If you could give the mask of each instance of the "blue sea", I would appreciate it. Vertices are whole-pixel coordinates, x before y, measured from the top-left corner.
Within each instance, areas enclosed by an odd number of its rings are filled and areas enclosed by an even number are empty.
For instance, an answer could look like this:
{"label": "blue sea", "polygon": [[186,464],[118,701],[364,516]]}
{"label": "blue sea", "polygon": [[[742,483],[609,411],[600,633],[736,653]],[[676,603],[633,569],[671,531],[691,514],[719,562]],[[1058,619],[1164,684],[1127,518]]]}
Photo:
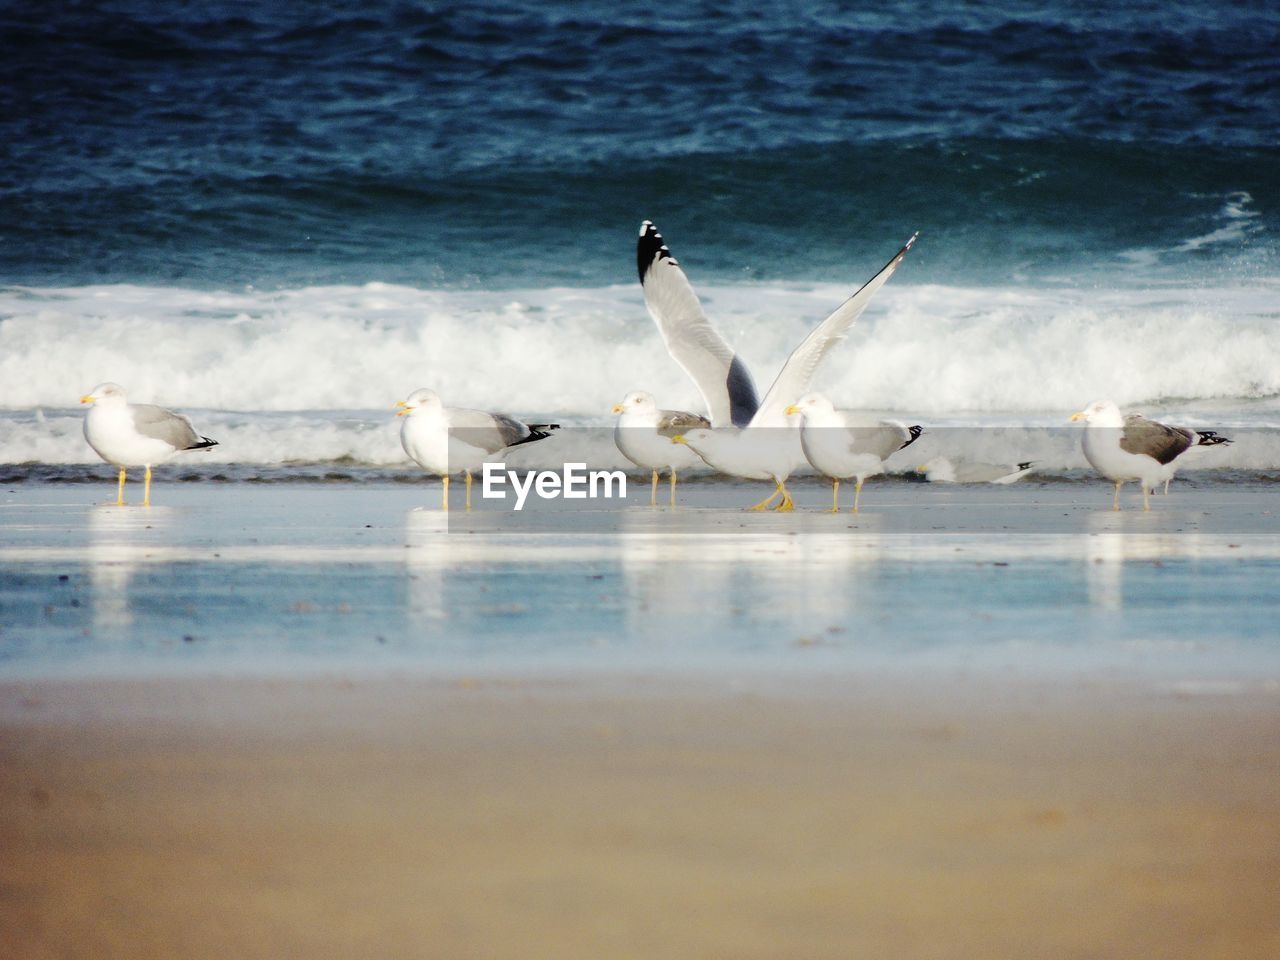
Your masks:
{"label": "blue sea", "polygon": [[[717,323],[765,386],[802,335],[918,230],[922,236],[902,269],[818,379],[839,403],[950,425],[1054,423],[1098,396],[1189,422],[1241,427],[1280,426],[1280,10],[1268,3],[884,3],[858,10],[842,4],[689,3],[672,10],[632,4],[174,3],[120,2],[5,5],[0,14],[0,462],[90,465],[75,399],[101,380],[122,382],[132,395],[197,413],[224,463],[404,462],[384,411],[415,387],[434,386],[451,402],[606,426],[608,408],[630,389],[647,388],[669,406],[697,406],[695,389],[665,353],[644,310],[635,274],[634,241],[643,218],[657,222]],[[1280,467],[1271,454],[1235,466]]]}
{"label": "blue sea", "polygon": [[1280,180],[1280,11],[1271,3],[1001,3],[877,4],[689,2],[674,10],[620,3],[456,4],[382,2],[275,4],[206,0],[198,3],[106,2],[7,5],[0,17],[4,227],[0,277],[25,287],[126,283],[213,289],[271,289],[383,282],[446,290],[605,285],[632,281],[631,241],[641,218],[657,220],[707,282],[852,281],[918,228],[923,238],[908,283],[1237,284],[1276,278]]}

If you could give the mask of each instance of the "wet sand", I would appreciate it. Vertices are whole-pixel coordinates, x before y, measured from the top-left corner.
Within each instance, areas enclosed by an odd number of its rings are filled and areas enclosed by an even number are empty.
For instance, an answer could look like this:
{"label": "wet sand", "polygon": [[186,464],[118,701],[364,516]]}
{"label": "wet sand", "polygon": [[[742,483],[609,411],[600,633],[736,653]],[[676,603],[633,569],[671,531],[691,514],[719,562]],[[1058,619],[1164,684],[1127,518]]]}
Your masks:
{"label": "wet sand", "polygon": [[[1109,511],[1110,491],[1096,483],[943,490],[903,483],[878,488],[863,514],[746,515],[747,488],[690,484],[689,509],[530,513],[522,525],[493,510],[442,517],[432,487],[167,484],[153,509],[103,507],[85,486],[17,486],[0,499],[0,958],[768,958],[1234,958],[1280,956],[1280,656],[1275,639],[1280,531],[1274,484],[1185,484],[1149,514]],[[809,485],[801,502],[822,505],[824,489]]]}
{"label": "wet sand", "polygon": [[524,678],[497,673],[409,678],[8,681],[0,687],[0,955],[25,958],[676,957],[1147,957],[1230,958],[1280,956],[1280,690],[1274,681],[1175,683],[1080,675],[1064,680],[939,673],[720,679],[647,676]]}

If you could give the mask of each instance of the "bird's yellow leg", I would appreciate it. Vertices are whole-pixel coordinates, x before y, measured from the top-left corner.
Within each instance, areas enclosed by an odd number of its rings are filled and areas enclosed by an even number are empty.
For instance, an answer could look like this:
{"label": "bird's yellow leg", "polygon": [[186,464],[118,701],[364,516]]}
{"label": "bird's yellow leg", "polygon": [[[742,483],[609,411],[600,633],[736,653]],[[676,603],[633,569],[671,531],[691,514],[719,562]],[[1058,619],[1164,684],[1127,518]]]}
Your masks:
{"label": "bird's yellow leg", "polygon": [[118,480],[118,493],[116,505],[125,505],[124,495],[124,491],[127,473],[126,469],[122,467],[119,471]]}
{"label": "bird's yellow leg", "polygon": [[676,470],[674,468],[670,468],[670,505],[673,509],[676,505],[676,496],[677,474]]}
{"label": "bird's yellow leg", "polygon": [[838,491],[840,482],[838,478],[832,478],[833,500],[833,505],[830,512],[835,513],[839,513],[838,500]]}
{"label": "bird's yellow leg", "polygon": [[651,507],[656,507],[656,499],[659,480],[659,473],[657,469],[652,469],[651,474]]}
{"label": "bird's yellow leg", "polygon": [[1113,511],[1120,511],[1120,492],[1123,481],[1117,481],[1115,485],[1115,492],[1113,500]]}
{"label": "bird's yellow leg", "polygon": [[857,478],[855,488],[855,497],[852,512],[855,513],[859,513],[859,508],[860,494],[863,484],[863,480]]}
{"label": "bird's yellow leg", "polygon": [[144,479],[144,494],[143,507],[150,507],[150,491],[152,475],[151,467],[148,465],[145,470]]}
{"label": "bird's yellow leg", "polygon": [[1144,512],[1149,512],[1149,492],[1145,483],[1140,481],[1140,484],[1142,488],[1143,496],[1143,508]]}
{"label": "bird's yellow leg", "polygon": [[774,509],[779,512],[790,512],[794,510],[794,503],[784,484],[780,481],[775,481],[778,483],[779,491],[782,493],[783,499]]}
{"label": "bird's yellow leg", "polygon": [[773,500],[780,495],[783,491],[780,484],[775,480],[777,485],[774,492],[767,498],[759,503],[747,509],[754,511],[762,511],[769,507]]}
{"label": "bird's yellow leg", "polygon": [[465,507],[466,511],[471,511],[471,492],[473,479],[472,474],[469,470],[465,472],[465,480],[466,496]]}
{"label": "bird's yellow leg", "polygon": [[447,474],[442,477],[442,510],[447,513],[449,509],[449,488],[450,478]]}

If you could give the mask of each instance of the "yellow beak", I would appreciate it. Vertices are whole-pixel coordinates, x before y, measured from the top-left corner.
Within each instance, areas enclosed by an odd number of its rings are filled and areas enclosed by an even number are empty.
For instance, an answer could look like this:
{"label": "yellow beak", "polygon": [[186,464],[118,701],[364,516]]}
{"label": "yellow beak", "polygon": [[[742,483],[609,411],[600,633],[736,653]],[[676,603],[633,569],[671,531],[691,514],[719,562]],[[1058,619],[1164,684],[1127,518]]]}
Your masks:
{"label": "yellow beak", "polygon": [[687,445],[687,441],[684,435],[678,435],[672,438],[671,437],[671,442],[677,444]]}
{"label": "yellow beak", "polygon": [[400,408],[396,414],[397,417],[407,415],[410,411],[410,409],[404,401],[398,401],[395,408]]}
{"label": "yellow beak", "polygon": [[791,415],[801,413],[801,411],[799,407],[793,404],[787,407],[784,412],[787,415]]}
{"label": "yellow beak", "polygon": [[922,464],[916,467],[916,472],[923,473],[927,472],[927,465]]}
{"label": "yellow beak", "polygon": [[91,404],[95,402],[95,398],[91,395],[85,395],[80,397],[79,402],[82,404]]}
{"label": "yellow beak", "polygon": [[1083,412],[1077,412],[1072,414],[1070,418],[1069,417],[1070,422],[1076,422],[1080,420],[1085,419],[1086,414]]}
{"label": "yellow beak", "polygon": [[623,411],[622,404],[619,403],[612,406],[611,411],[614,414],[619,414]]}

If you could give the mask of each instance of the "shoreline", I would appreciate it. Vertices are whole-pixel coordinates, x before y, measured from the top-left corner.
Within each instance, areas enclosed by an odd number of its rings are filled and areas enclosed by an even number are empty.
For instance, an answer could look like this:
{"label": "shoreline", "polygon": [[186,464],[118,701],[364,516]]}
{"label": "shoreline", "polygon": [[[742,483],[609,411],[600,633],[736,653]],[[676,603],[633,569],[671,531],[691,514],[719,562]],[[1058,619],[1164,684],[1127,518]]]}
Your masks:
{"label": "shoreline", "polygon": [[[930,489],[914,484],[865,492],[863,513],[752,514],[742,509],[756,490],[728,484],[688,491],[688,504],[674,511],[629,503],[616,510],[442,511],[423,507],[424,491],[395,485],[368,488],[184,485],[157,488],[151,509],[85,502],[83,487],[33,487],[0,494],[1,676],[241,673],[340,670],[440,672],[515,669],[538,673],[825,671],[974,668],[1081,674],[1115,668],[1139,676],[1179,670],[1185,677],[1280,677],[1280,651],[1271,639],[1280,610],[1273,574],[1280,557],[1280,513],[1270,489],[1247,486],[1176,490],[1150,513],[1109,511],[1109,493],[1033,487]],[[736,507],[699,505],[707,495]]]}

